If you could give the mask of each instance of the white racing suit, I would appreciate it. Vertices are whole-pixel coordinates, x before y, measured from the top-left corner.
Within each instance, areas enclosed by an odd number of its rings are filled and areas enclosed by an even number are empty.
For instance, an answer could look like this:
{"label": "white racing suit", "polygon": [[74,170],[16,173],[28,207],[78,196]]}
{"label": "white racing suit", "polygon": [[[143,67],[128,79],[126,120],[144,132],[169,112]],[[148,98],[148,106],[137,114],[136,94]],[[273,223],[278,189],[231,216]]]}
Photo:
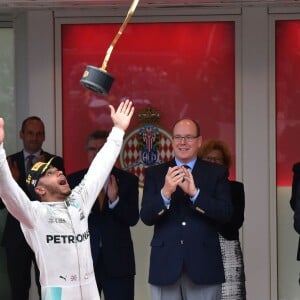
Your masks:
{"label": "white racing suit", "polygon": [[88,216],[95,200],[109,175],[121,149],[124,134],[123,130],[113,127],[107,141],[95,158],[80,185],[73,189],[71,193],[64,202],[48,202],[30,201],[24,192],[18,185],[11,175],[6,158],[6,154],[2,144],[0,144],[0,196],[11,214],[20,221],[22,230],[27,242],[35,253],[36,259],[40,272],[40,280],[43,300],[100,300],[94,275],[93,264],[91,255],[88,225]]}

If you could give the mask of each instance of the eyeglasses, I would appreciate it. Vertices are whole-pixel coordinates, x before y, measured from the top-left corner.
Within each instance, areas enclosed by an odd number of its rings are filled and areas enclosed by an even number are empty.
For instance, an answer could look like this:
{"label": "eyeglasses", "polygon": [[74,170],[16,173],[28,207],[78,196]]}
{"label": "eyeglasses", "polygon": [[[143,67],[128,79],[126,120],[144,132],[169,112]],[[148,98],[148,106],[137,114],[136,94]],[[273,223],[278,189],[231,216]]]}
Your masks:
{"label": "eyeglasses", "polygon": [[187,142],[191,142],[198,138],[200,136],[195,136],[189,135],[185,136],[175,135],[174,137],[173,135],[173,140],[177,142],[181,142],[183,140]]}
{"label": "eyeglasses", "polygon": [[203,160],[209,161],[209,162],[221,164],[223,163],[223,159],[221,158],[210,156],[207,156],[203,157]]}

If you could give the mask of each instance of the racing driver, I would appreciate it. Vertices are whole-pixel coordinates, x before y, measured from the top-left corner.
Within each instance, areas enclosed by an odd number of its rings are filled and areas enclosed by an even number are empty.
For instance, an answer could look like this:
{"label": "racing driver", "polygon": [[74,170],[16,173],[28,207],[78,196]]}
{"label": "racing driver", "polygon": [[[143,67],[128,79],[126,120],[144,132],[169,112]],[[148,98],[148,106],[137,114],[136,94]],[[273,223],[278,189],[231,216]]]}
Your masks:
{"label": "racing driver", "polygon": [[102,188],[120,152],[125,131],[128,127],[134,111],[133,103],[128,100],[120,103],[116,111],[110,104],[110,114],[114,125],[106,142],[91,164],[89,170],[79,185],[71,191],[63,172],[52,166],[50,161],[46,163],[40,162],[36,163],[29,172],[27,179],[27,185],[38,201],[31,201],[15,181],[12,176],[6,159],[6,155],[3,144],[4,138],[4,120],[0,117],[0,195],[9,212],[20,221],[22,230],[27,242],[35,253],[36,259],[40,272],[41,291],[43,300],[100,300],[95,279],[91,254],[88,226],[88,216],[95,200]]}

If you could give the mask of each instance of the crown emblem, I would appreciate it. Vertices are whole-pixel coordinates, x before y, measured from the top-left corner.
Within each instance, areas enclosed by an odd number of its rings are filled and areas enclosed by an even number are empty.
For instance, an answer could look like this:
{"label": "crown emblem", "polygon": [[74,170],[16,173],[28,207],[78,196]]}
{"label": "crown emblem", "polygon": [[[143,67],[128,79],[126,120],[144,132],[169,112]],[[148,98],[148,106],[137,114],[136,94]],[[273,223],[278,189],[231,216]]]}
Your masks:
{"label": "crown emblem", "polygon": [[138,115],[139,123],[144,124],[158,124],[160,119],[160,112],[152,107],[149,106],[139,112]]}
{"label": "crown emblem", "polygon": [[159,126],[159,123],[161,115],[160,111],[150,106],[148,106],[138,112],[139,127],[137,128],[127,135],[124,141],[124,145],[121,151],[120,160],[120,164],[123,169],[128,170],[138,176],[140,186],[143,186],[144,175],[144,171],[147,167],[159,164],[170,159],[172,156],[172,148],[171,135]]}

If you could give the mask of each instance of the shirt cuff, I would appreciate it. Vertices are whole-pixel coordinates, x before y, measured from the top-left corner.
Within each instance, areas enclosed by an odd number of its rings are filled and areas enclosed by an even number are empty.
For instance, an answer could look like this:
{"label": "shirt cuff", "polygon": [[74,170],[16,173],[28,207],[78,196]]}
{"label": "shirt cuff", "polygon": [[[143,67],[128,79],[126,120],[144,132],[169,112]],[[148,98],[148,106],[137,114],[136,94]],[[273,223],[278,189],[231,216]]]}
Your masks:
{"label": "shirt cuff", "polygon": [[200,190],[198,187],[196,194],[192,197],[190,197],[190,199],[192,202],[193,204],[199,195],[200,191]]}
{"label": "shirt cuff", "polygon": [[114,209],[116,205],[117,205],[119,201],[119,197],[117,197],[117,199],[113,202],[112,203],[109,201],[108,200],[109,207],[110,209]]}
{"label": "shirt cuff", "polygon": [[162,192],[162,189],[161,191],[161,195],[163,199],[165,205],[168,210],[170,206],[170,200],[165,197]]}

